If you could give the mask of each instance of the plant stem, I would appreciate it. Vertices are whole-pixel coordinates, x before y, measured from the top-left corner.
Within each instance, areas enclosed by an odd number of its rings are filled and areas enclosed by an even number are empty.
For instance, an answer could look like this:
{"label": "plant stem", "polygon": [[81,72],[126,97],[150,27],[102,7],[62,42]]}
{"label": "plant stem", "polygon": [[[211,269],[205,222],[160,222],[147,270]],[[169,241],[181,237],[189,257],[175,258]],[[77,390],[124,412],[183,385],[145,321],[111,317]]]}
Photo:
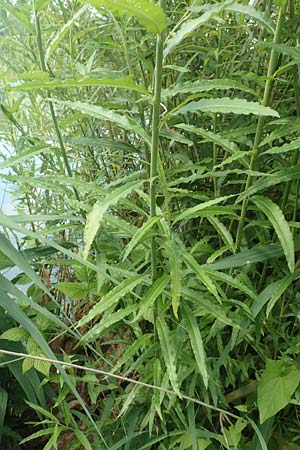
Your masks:
{"label": "plant stem", "polygon": [[[48,100],[49,107],[52,120],[57,137],[62,156],[63,160],[67,173],[69,177],[73,177],[72,171],[69,162],[65,147],[63,141],[54,109],[53,105],[51,101],[51,96],[50,92],[47,92]],[[40,61],[40,66],[42,71],[47,72],[47,68],[45,63],[43,47],[39,15],[34,6],[34,15],[36,31],[37,43]],[[77,190],[73,185],[73,191],[77,201],[80,201],[80,197]]]}
{"label": "plant stem", "polygon": [[[159,146],[159,131],[160,109],[163,68],[163,35],[162,33],[157,36],[155,70],[154,77],[155,77],[153,106],[152,125],[151,153],[150,170],[150,213],[151,219],[157,215],[156,208],[156,181]],[[152,280],[154,281],[157,276],[157,247],[156,238],[154,235],[151,240],[151,260]],[[166,3],[166,0],[160,0],[159,5],[164,11]]]}
{"label": "plant stem", "polygon": [[[259,145],[261,141],[265,120],[265,116],[259,116],[256,131],[253,148],[253,153],[250,162],[249,169],[249,173],[247,177],[245,188],[244,190],[247,191],[253,182],[253,177],[251,173],[256,167],[257,159],[259,155]],[[273,84],[273,78],[276,68],[278,58],[277,51],[273,47],[270,54],[269,63],[262,104],[265,107],[269,106]],[[236,239],[236,251],[240,247],[244,224],[249,200],[246,196],[242,204],[240,221],[238,227]],[[285,7],[281,7],[279,11],[273,42],[274,44],[278,44],[280,40],[285,11]]]}

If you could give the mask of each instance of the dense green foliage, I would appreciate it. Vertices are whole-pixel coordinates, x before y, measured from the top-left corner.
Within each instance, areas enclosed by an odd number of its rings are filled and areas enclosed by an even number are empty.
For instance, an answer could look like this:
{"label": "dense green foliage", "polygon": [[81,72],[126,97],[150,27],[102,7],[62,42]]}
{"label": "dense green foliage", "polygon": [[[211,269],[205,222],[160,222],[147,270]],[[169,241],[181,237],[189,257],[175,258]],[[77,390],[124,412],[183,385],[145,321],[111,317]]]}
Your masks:
{"label": "dense green foliage", "polygon": [[[0,0],[1,12],[0,69],[0,131],[3,148],[0,161],[1,179],[9,184],[17,200],[17,215],[0,214],[0,353],[0,435],[2,449],[216,450],[297,450],[300,445],[300,424],[296,409],[300,402],[299,331],[299,201],[300,89],[299,78],[300,50],[298,46],[300,2],[269,1],[208,3],[170,0],[151,1],[145,0],[32,0]],[[5,351],[28,354],[38,359],[8,355]],[[18,275],[11,277],[11,267],[18,267]]]}

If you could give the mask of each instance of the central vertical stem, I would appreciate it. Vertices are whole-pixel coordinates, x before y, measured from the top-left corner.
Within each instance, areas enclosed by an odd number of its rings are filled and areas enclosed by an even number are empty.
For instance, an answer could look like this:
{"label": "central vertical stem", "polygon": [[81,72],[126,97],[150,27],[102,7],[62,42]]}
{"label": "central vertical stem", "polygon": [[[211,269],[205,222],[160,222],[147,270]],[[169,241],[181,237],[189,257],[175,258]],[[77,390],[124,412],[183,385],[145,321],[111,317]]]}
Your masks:
{"label": "central vertical stem", "polygon": [[[163,69],[163,35],[162,33],[157,36],[156,53],[154,80],[154,97],[153,104],[152,127],[151,152],[150,179],[150,213],[151,219],[157,215],[156,208],[156,185],[157,165],[159,154],[159,132],[160,110]],[[151,262],[152,280],[154,281],[157,277],[157,249],[156,236],[153,236],[151,240]],[[159,5],[164,10],[165,8],[166,0],[160,0]]]}

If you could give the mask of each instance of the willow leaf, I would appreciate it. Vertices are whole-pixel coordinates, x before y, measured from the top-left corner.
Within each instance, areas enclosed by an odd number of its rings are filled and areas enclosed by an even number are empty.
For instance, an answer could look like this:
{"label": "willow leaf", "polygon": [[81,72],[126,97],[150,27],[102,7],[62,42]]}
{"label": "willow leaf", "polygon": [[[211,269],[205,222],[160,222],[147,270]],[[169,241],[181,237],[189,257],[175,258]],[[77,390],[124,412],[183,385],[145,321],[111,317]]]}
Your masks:
{"label": "willow leaf", "polygon": [[192,310],[188,306],[184,304],[182,308],[182,314],[186,330],[188,333],[190,339],[191,345],[199,372],[201,375],[206,389],[208,385],[208,375],[206,361],[206,356],[201,335],[200,330],[195,317]]}
{"label": "willow leaf", "polygon": [[243,91],[250,93],[256,97],[257,93],[251,89],[234,80],[222,79],[203,79],[205,80],[187,81],[182,83],[178,83],[167,88],[162,90],[162,98],[165,99],[176,96],[179,94],[208,92],[212,90],[222,90],[235,89]]}
{"label": "willow leaf", "polygon": [[188,208],[176,217],[175,218],[174,223],[175,223],[181,220],[185,220],[196,217],[198,212],[217,204],[227,200],[228,199],[234,196],[235,195],[227,195],[229,196],[225,196],[210,200],[206,202],[204,202],[194,207],[190,208]]}
{"label": "willow leaf", "polygon": [[83,254],[83,258],[87,259],[89,251],[96,235],[98,231],[102,220],[104,215],[107,211],[110,206],[117,203],[120,199],[125,197],[135,188],[136,188],[142,184],[142,181],[137,182],[135,181],[119,187],[110,193],[103,199],[96,202],[92,209],[88,215],[87,220],[84,231],[84,240],[85,246]]}
{"label": "willow leaf", "polygon": [[161,294],[166,286],[169,280],[169,276],[167,275],[163,275],[154,282],[149,289],[145,292],[139,305],[139,309],[138,313],[134,319],[133,322],[135,322],[141,318],[144,314],[153,304],[156,300]]}
{"label": "willow leaf", "polygon": [[104,312],[108,309],[116,305],[119,301],[122,298],[130,292],[139,284],[145,282],[149,278],[145,275],[136,275],[126,279],[117,286],[115,287],[98,302],[94,306],[88,313],[87,315],[83,316],[77,324],[78,327],[84,325],[92,320],[97,316]]}
{"label": "willow leaf", "polygon": [[138,20],[140,24],[148,30],[155,33],[160,33],[166,28],[167,24],[166,16],[163,11],[159,6],[152,3],[146,0],[80,0],[89,4],[98,9],[104,7],[119,15],[125,14],[129,16],[134,16]]}
{"label": "willow leaf", "polygon": [[123,261],[126,260],[134,248],[144,239],[146,235],[156,223],[161,219],[158,215],[157,217],[153,217],[151,218],[147,221],[139,228],[138,229],[126,247],[124,253],[123,257]]}
{"label": "willow leaf", "polygon": [[235,252],[235,247],[234,243],[233,238],[230,232],[225,226],[217,217],[213,216],[211,216],[207,217],[207,219],[213,226],[221,237],[226,245],[228,245],[233,253]]}
{"label": "willow leaf", "polygon": [[207,23],[211,18],[217,15],[229,4],[233,2],[230,0],[224,1],[226,2],[210,5],[208,10],[198,18],[186,20],[175,34],[173,33],[166,43],[166,47],[164,51],[164,57],[165,57],[190,34],[196,30],[202,25]]}
{"label": "willow leaf", "polygon": [[175,355],[176,355],[175,350],[170,334],[170,332],[165,321],[162,317],[158,317],[156,322],[157,328],[160,344],[161,350],[165,363],[169,377],[170,382],[172,387],[176,393],[180,396],[175,360],[176,360]]}
{"label": "willow leaf", "polygon": [[257,196],[250,198],[260,210],[266,215],[273,226],[283,249],[287,262],[289,268],[292,273],[294,270],[294,262],[295,258],[294,241],[290,228],[283,214],[281,209],[271,200],[263,196]]}
{"label": "willow leaf", "polygon": [[279,117],[278,112],[270,108],[255,102],[250,102],[244,99],[232,99],[228,97],[221,97],[223,98],[206,99],[202,99],[198,101],[194,101],[187,104],[181,107],[173,113],[174,115],[181,114],[185,114],[189,112],[196,112],[198,111],[212,113],[223,113],[246,114],[244,115],[252,114],[260,116],[268,116]]}
{"label": "willow leaf", "polygon": [[281,280],[276,285],[271,297],[268,303],[267,308],[266,315],[268,319],[269,315],[276,303],[287,289],[295,278],[295,274],[293,273],[289,273],[291,274],[288,274]]}
{"label": "willow leaf", "polygon": [[85,344],[85,343],[93,341],[97,338],[106,330],[113,325],[119,322],[137,309],[137,304],[136,304],[126,307],[128,308],[118,310],[118,311],[113,313],[106,317],[99,323],[93,326],[80,340],[81,344]]}
{"label": "willow leaf", "polygon": [[[17,91],[24,91],[40,89],[46,89],[48,90],[60,88],[64,89],[74,87],[86,87],[90,86],[101,87],[112,87],[131,90],[137,91],[145,94],[150,95],[143,86],[136,85],[132,80],[131,77],[118,78],[114,79],[108,78],[101,78],[99,79],[87,76],[79,79],[65,79],[61,80],[59,79],[39,80],[28,81],[22,82],[15,85],[11,82],[8,86],[9,89]],[[100,138],[97,142],[101,142]]]}
{"label": "willow leaf", "polygon": [[182,262],[181,251],[176,241],[172,239],[166,243],[166,248],[168,253],[170,270],[171,291],[172,303],[172,308],[175,316],[178,320],[178,310],[180,302],[182,282]]}
{"label": "willow leaf", "polygon": [[48,61],[52,53],[54,52],[58,45],[61,40],[79,18],[87,9],[87,5],[85,5],[77,11],[68,22],[64,24],[60,31],[59,31],[48,45],[45,54],[45,63],[47,64]]}
{"label": "willow leaf", "polygon": [[52,98],[51,100],[52,102],[64,105],[88,115],[102,120],[111,122],[118,126],[127,130],[135,133],[141,137],[146,143],[151,144],[150,138],[144,129],[137,124],[133,119],[117,113],[110,109],[99,106],[81,102],[62,101]]}
{"label": "willow leaf", "polygon": [[183,260],[187,266],[188,267],[195,273],[197,277],[201,282],[216,299],[221,303],[221,302],[216,285],[214,284],[209,275],[208,271],[206,271],[204,266],[200,266],[193,256],[186,252],[183,252]]}

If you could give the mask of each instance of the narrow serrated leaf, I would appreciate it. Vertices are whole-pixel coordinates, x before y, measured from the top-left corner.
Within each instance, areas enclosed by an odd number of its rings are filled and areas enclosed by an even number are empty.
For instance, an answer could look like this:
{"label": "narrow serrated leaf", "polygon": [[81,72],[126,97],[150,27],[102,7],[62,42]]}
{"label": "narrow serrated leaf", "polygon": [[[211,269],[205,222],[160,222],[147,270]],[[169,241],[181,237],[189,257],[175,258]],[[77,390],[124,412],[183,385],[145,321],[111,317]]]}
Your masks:
{"label": "narrow serrated leaf", "polygon": [[244,99],[232,99],[228,97],[221,97],[223,98],[206,99],[202,99],[198,101],[194,101],[187,104],[181,107],[172,114],[176,115],[181,114],[185,114],[191,112],[196,112],[198,111],[212,113],[223,113],[246,114],[244,115],[252,114],[260,116],[268,116],[279,117],[278,112],[270,108],[255,102],[251,102]]}
{"label": "narrow serrated leaf", "polygon": [[176,394],[180,396],[180,394],[177,376],[176,366],[175,361],[176,361],[175,354],[176,356],[175,349],[170,336],[170,332],[165,321],[162,317],[158,317],[156,322],[158,335],[159,337],[161,351],[163,356],[169,377],[170,382],[173,389]]}
{"label": "narrow serrated leaf", "polygon": [[190,339],[191,345],[199,372],[201,375],[206,389],[208,385],[208,375],[206,363],[206,357],[200,330],[193,312],[185,303],[182,308],[182,314],[184,322],[185,327]]}
{"label": "narrow serrated leaf", "polygon": [[279,240],[282,246],[290,271],[293,272],[294,270],[294,262],[295,258],[294,253],[294,240],[289,226],[281,210],[278,205],[268,198],[263,196],[255,196],[251,198],[254,203],[268,218],[273,226]]}

